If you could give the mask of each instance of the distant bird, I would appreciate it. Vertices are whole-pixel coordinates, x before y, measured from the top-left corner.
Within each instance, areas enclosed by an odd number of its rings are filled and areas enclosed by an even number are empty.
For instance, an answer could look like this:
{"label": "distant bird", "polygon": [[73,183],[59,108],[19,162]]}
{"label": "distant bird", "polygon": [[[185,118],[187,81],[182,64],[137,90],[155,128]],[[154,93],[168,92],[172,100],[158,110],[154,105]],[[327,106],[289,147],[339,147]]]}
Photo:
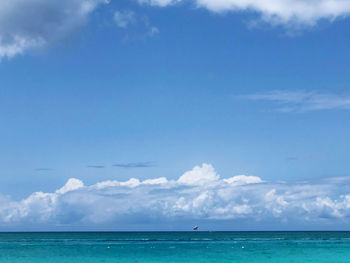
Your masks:
{"label": "distant bird", "polygon": [[198,226],[194,226],[193,229],[195,231],[196,231],[200,228]]}

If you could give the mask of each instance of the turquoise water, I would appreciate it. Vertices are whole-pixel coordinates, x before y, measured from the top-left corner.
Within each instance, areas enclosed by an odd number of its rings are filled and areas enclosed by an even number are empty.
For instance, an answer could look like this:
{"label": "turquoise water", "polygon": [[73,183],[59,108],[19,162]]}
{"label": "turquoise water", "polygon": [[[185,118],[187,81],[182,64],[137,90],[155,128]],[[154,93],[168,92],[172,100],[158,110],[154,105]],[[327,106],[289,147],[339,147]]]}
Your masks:
{"label": "turquoise water", "polygon": [[112,262],[139,263],[162,262],[170,263],[175,262],[213,262],[217,263],[226,262],[281,262],[285,263],[294,262],[302,263],[311,262],[319,263],[326,262],[350,262],[350,232],[169,232],[153,233],[0,233],[0,263],[11,263],[53,263],[57,262],[64,263],[73,263]]}

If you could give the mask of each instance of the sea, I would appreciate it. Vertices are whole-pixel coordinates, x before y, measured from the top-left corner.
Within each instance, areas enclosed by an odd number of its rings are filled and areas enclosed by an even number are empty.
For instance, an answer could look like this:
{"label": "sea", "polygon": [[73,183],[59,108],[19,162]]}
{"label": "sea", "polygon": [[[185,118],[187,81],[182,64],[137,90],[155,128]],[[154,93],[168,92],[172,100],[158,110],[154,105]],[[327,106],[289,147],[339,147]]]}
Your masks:
{"label": "sea", "polygon": [[161,263],[213,263],[254,262],[289,263],[318,263],[327,262],[331,263],[350,262],[350,232],[84,232],[74,233],[70,232],[62,233],[0,233],[0,263],[113,263]]}

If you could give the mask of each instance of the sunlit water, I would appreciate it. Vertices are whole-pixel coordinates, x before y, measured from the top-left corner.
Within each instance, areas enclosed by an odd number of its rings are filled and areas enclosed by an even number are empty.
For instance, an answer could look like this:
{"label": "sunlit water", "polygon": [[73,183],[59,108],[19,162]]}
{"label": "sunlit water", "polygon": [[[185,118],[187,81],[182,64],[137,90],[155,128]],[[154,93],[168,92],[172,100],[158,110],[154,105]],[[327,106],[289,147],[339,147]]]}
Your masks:
{"label": "sunlit water", "polygon": [[73,263],[112,262],[139,263],[162,262],[170,263],[175,262],[213,262],[217,263],[226,262],[279,262],[283,263],[294,262],[302,263],[311,262],[319,263],[326,262],[350,262],[350,232],[169,232],[153,233],[0,233],[0,263],[40,263],[44,262],[51,263]]}

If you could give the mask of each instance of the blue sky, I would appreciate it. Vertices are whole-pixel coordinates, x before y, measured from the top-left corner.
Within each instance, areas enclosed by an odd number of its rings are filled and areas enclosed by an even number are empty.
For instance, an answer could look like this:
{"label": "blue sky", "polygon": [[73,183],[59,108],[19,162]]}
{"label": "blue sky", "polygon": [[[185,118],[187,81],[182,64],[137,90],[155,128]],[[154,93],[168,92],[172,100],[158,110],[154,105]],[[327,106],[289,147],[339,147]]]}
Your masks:
{"label": "blue sky", "polygon": [[[166,177],[168,182],[150,185],[156,189],[142,188],[148,183],[135,186],[126,201],[142,198],[137,193],[146,191],[150,204],[167,200],[175,210],[168,211],[162,205],[157,211],[157,218],[164,221],[163,229],[167,229],[169,214],[185,222],[223,220],[220,213],[208,213],[220,207],[227,215],[227,230],[232,220],[251,221],[246,228],[268,228],[272,224],[285,229],[284,223],[296,209],[312,221],[304,224],[291,218],[294,229],[316,225],[321,228],[334,228],[349,215],[350,200],[347,196],[347,185],[338,184],[340,179],[347,183],[349,158],[350,62],[350,40],[348,36],[350,5],[342,1],[320,1],[316,4],[309,0],[287,1],[221,0],[172,1],[162,0],[145,1],[87,0],[61,1],[7,1],[0,5],[0,136],[1,140],[0,157],[0,222],[2,227],[21,228],[22,224],[44,222],[50,229],[59,225],[109,229],[113,222],[119,222],[121,229],[146,229],[147,222],[128,224],[117,216],[132,215],[128,207],[121,212],[112,211],[109,222],[100,222],[82,215],[75,220],[67,198],[69,192],[56,193],[70,178],[76,178],[85,186],[71,189],[78,194],[90,193],[95,198],[105,195],[93,185],[103,182],[124,182],[136,177],[140,182],[150,179]],[[258,196],[244,198],[240,201],[222,196],[211,203],[213,208],[195,208],[196,198],[217,195],[230,185],[230,191],[242,191],[243,183],[231,185],[224,180],[239,175],[257,178],[257,192],[267,198],[264,204],[253,202]],[[203,169],[193,175],[213,186],[209,190],[201,184],[183,184],[195,190],[186,199],[190,206],[178,202],[184,194],[178,178],[197,167]],[[293,199],[290,192],[299,192],[300,181],[320,191],[312,196]],[[160,187],[174,191],[172,197],[160,195],[152,199],[152,193]],[[34,198],[31,194],[37,191],[53,195],[56,202]],[[119,183],[112,183],[108,189],[114,193],[126,190]],[[34,210],[43,205],[47,212],[41,220]],[[221,179],[203,177],[209,166],[211,175],[219,174]],[[52,217],[56,205],[59,199],[60,217]],[[180,228],[181,223],[171,222],[172,230]],[[151,208],[140,205],[139,215]],[[261,219],[250,215],[263,210]],[[26,207],[25,200],[35,203]],[[279,200],[273,193],[281,195]]]}

